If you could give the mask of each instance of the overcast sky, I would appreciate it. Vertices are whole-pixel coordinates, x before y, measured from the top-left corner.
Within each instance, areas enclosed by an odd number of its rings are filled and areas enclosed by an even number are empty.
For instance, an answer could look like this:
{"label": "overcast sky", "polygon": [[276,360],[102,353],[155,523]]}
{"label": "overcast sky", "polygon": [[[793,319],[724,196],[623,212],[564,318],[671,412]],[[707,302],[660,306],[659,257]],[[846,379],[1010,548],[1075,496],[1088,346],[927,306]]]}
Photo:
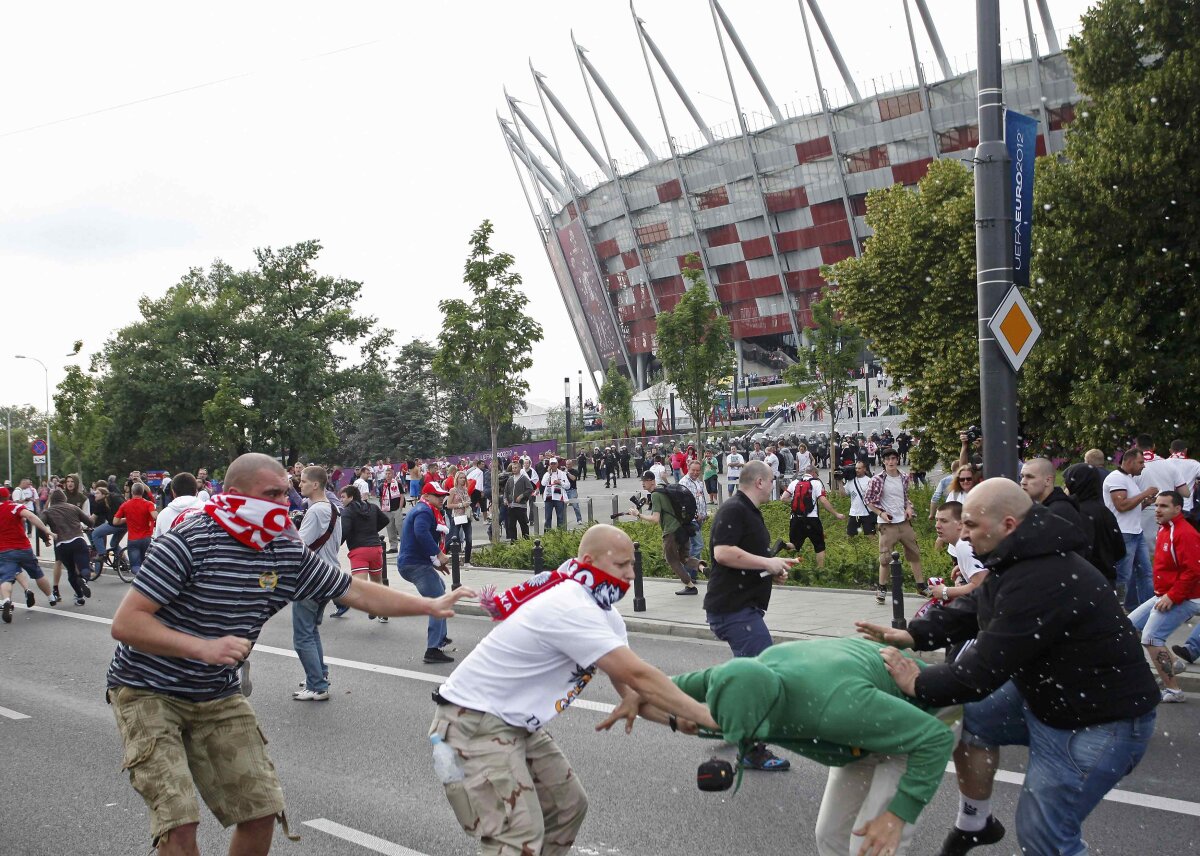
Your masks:
{"label": "overcast sky", "polygon": [[[530,58],[581,124],[599,141],[570,43],[571,29],[653,146],[665,140],[626,1],[560,2],[264,2],[246,3],[22,3],[8,8],[0,51],[0,164],[0,270],[9,334],[0,354],[1,403],[44,405],[43,371],[13,354],[30,354],[47,362],[51,389],[61,377],[73,340],[83,339],[85,361],[116,329],[137,319],[139,296],[160,296],[189,269],[220,258],[240,270],[253,265],[252,248],[321,240],[320,271],[363,282],[360,309],[398,331],[398,340],[437,337],[439,298],[467,295],[460,278],[469,234],[486,217],[496,224],[495,246],[513,253],[546,338],[534,351],[530,400],[560,401],[562,377],[585,365],[495,121],[505,84],[544,128],[528,68]],[[711,126],[735,118],[706,0],[639,0],[637,10]],[[816,94],[796,0],[725,0],[726,9],[778,103],[802,105]],[[901,0],[826,1],[822,7],[863,95],[913,76]],[[961,0],[928,0],[947,52],[960,70],[974,67],[974,4]],[[1001,0],[1006,55],[1028,51],[1021,0]],[[1077,29],[1086,0],[1049,0],[1057,30]],[[636,146],[609,112],[601,112],[616,158],[623,159]],[[677,139],[696,132],[682,108],[668,96],[667,115]],[[735,57],[735,78],[745,111],[764,110]],[[585,177],[597,170],[578,146],[567,146],[571,166]],[[818,44],[826,88],[840,86],[832,60]],[[927,74],[937,68],[918,20],[918,40]]]}

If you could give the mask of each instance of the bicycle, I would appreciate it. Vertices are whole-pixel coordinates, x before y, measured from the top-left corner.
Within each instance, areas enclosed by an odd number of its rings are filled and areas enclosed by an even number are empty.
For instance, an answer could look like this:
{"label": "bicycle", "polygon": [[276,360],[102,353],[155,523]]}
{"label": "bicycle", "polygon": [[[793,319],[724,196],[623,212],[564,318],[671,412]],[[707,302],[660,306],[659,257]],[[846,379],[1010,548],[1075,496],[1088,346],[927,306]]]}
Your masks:
{"label": "bicycle", "polygon": [[101,561],[100,570],[92,579],[98,579],[105,567],[113,568],[121,580],[127,584],[132,583],[134,576],[125,548],[118,546],[107,550],[102,554],[98,554],[94,547],[90,551],[92,562],[98,557]]}

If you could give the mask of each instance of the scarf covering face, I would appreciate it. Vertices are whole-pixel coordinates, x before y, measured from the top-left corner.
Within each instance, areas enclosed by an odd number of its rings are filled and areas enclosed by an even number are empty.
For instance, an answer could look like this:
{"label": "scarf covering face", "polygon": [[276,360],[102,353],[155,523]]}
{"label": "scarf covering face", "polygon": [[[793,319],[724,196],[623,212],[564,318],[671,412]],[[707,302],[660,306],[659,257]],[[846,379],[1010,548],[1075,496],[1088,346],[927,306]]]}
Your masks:
{"label": "scarf covering face", "polygon": [[485,586],[480,591],[480,604],[495,621],[503,621],[533,598],[564,582],[571,581],[587,589],[598,606],[607,611],[626,594],[630,583],[617,578],[598,568],[575,559],[569,559],[554,571],[542,572],[519,584],[498,594],[494,586]]}
{"label": "scarf covering face", "polygon": [[203,512],[215,521],[223,530],[240,543],[253,549],[261,551],[280,535],[299,542],[300,537],[291,520],[287,506],[261,499],[234,494],[219,494],[212,497],[203,507]]}

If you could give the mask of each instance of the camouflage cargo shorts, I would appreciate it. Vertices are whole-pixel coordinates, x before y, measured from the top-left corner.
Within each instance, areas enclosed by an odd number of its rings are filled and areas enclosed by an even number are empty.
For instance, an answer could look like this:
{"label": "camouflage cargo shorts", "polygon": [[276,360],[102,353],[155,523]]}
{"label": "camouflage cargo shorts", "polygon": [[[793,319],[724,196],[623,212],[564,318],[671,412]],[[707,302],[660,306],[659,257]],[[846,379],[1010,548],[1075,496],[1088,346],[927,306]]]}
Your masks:
{"label": "camouflage cargo shorts", "polygon": [[438,734],[458,752],[466,776],[463,782],[445,785],[447,797],[459,823],[467,833],[480,840],[480,856],[564,856],[569,853],[587,812],[587,795],[564,755],[544,728],[531,733],[523,728],[514,728],[495,716],[454,705],[439,705],[429,735]]}
{"label": "camouflage cargo shorts", "polygon": [[147,804],[151,817],[151,831],[155,847],[171,829],[200,820],[196,791],[224,827],[272,815],[278,818],[287,832],[282,789],[274,767],[265,749],[267,742],[245,697],[239,694],[211,701],[193,702],[160,693],[123,686],[110,689],[108,695],[124,745],[123,770],[129,770],[131,783]]}

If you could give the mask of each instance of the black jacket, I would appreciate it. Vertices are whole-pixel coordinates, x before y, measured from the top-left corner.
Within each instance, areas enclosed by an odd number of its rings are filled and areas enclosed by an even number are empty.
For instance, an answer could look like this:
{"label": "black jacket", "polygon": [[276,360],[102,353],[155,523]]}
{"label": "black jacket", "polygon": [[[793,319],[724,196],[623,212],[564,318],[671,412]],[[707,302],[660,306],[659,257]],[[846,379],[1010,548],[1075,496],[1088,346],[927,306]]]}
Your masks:
{"label": "black jacket", "polygon": [[924,668],[916,683],[917,699],[932,707],[980,700],[1012,678],[1035,717],[1053,728],[1070,729],[1139,716],[1155,708],[1160,696],[1136,633],[1120,606],[1110,585],[1090,564],[1074,553],[1084,541],[1077,528],[1036,503],[1019,527],[983,559],[990,572],[982,585],[969,596],[955,601],[954,608],[932,610],[909,626],[917,650],[932,650],[975,637],[975,644],[953,663]]}
{"label": "black jacket", "polygon": [[1075,498],[1066,494],[1060,487],[1055,486],[1042,504],[1053,513],[1070,523],[1082,536],[1085,542],[1074,551],[1086,560],[1091,561],[1093,534],[1090,526],[1086,526]]}
{"label": "black jacket", "polygon": [[389,517],[377,506],[359,499],[345,506],[342,513],[342,542],[350,549],[382,546],[382,541],[378,533],[389,525]]}
{"label": "black jacket", "polygon": [[1115,582],[1116,575],[1115,566],[1126,554],[1125,544],[1115,517],[1104,503],[1102,495],[1104,472],[1094,467],[1081,463],[1068,467],[1064,474],[1064,483],[1073,498],[1077,500],[1081,517],[1092,538],[1092,550],[1086,558],[1111,582]]}

